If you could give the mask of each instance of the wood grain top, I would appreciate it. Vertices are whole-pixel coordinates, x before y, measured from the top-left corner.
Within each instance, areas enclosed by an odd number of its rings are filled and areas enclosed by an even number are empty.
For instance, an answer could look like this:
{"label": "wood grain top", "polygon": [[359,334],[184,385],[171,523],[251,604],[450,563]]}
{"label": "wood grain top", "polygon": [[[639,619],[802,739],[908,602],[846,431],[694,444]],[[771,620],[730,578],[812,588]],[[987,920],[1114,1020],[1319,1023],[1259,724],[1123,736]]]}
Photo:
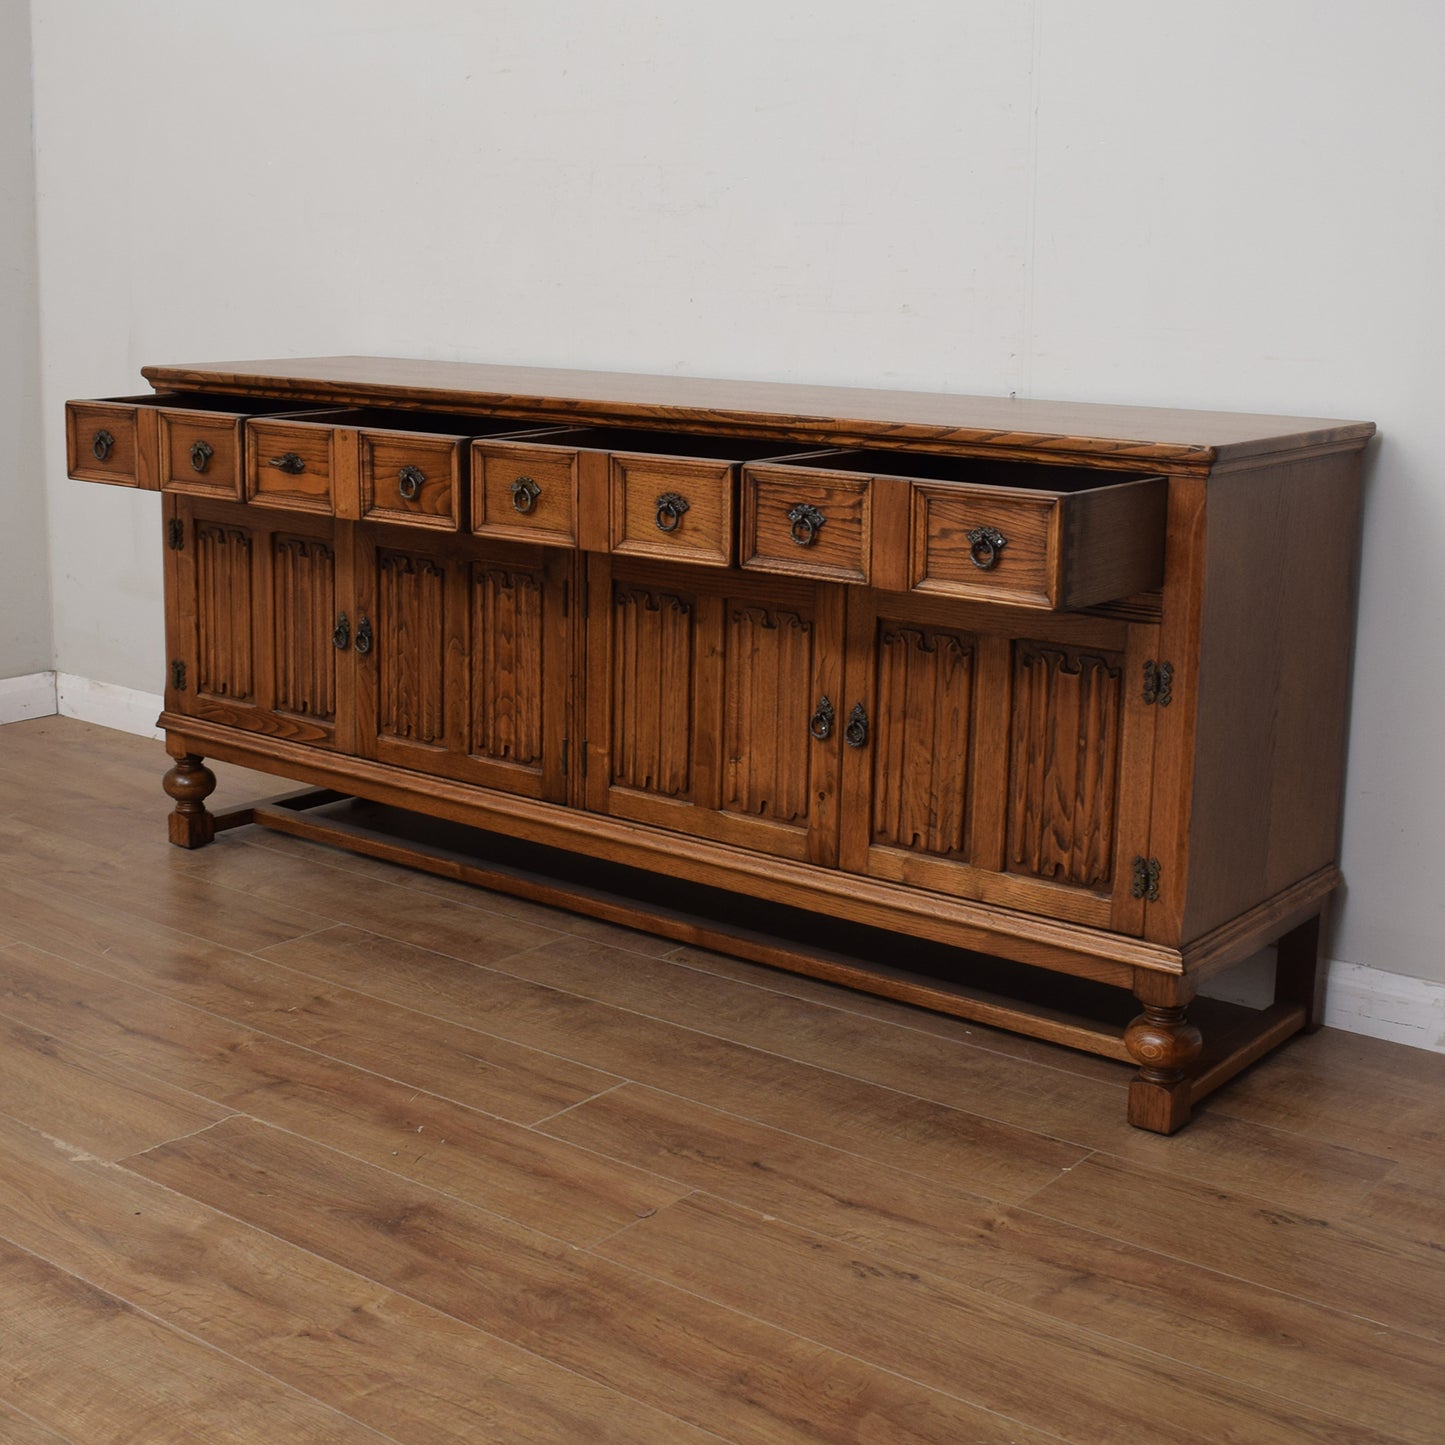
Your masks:
{"label": "wood grain top", "polygon": [[1169,463],[1188,470],[1256,455],[1322,448],[1360,449],[1376,429],[1370,422],[953,395],[949,394],[388,358],[346,356],[279,359],[146,367],[142,373],[159,390],[182,388],[233,394],[284,394],[302,401],[334,403],[386,402],[587,423],[616,422],[786,436],[802,440],[871,441],[1028,454]]}

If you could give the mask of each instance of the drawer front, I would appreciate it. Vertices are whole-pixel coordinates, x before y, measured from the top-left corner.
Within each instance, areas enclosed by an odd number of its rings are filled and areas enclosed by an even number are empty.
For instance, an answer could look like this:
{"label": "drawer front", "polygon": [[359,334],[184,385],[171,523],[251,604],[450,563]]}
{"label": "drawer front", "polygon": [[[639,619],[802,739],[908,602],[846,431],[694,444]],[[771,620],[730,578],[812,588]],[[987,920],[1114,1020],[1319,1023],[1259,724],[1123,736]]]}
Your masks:
{"label": "drawer front", "polygon": [[1168,483],[1162,476],[1121,481],[1084,490],[1011,492],[992,488],[913,482],[909,551],[910,585],[917,591],[1056,610],[1089,607],[1162,586]]}
{"label": "drawer front", "polygon": [[1017,495],[993,488],[913,483],[910,552],[911,586],[917,591],[1043,607],[1057,607],[1058,497],[1043,495]]}
{"label": "drawer front", "polygon": [[743,568],[864,584],[869,581],[870,483],[869,479],[822,473],[812,469],[751,465],[744,467],[742,486],[741,563]]}
{"label": "drawer front", "polygon": [[244,476],[242,439],[244,434],[243,420],[234,415],[217,414],[181,409],[160,408],[158,412],[160,443],[160,482],[162,490],[234,500],[242,500]]}
{"label": "drawer front", "polygon": [[137,406],[121,401],[71,401],[66,404],[67,470],[72,478],[125,486],[153,488],[156,483],[140,474],[137,439]]}
{"label": "drawer front", "polygon": [[725,567],[732,561],[734,529],[734,465],[708,460],[637,454],[613,454],[610,464],[610,547],[614,553],[659,558],[698,565]]}
{"label": "drawer front", "polygon": [[478,440],[472,443],[472,532],[574,549],[578,544],[576,519],[578,455],[573,449]]}
{"label": "drawer front", "polygon": [[359,446],[361,514],[363,518],[447,531],[457,531],[461,523],[460,506],[464,488],[465,442],[461,437],[442,437],[364,430],[359,433]]}
{"label": "drawer front", "polygon": [[246,427],[247,498],[258,504],[282,509],[327,514],[333,511],[332,483],[335,429],[325,426],[291,424],[252,418]]}

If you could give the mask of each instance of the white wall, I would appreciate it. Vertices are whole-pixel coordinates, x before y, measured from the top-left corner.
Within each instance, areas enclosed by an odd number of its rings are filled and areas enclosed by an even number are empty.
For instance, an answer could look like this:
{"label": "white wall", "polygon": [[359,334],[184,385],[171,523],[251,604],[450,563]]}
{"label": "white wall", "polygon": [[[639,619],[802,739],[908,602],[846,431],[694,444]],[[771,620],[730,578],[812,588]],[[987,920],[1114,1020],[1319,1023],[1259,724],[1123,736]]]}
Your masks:
{"label": "white wall", "polygon": [[61,401],[136,389],[141,363],[356,351],[1246,409],[1376,419],[1383,437],[1371,457],[1344,861],[1350,892],[1333,947],[1339,958],[1413,976],[1445,980],[1445,889],[1440,888],[1439,624],[1445,612],[1445,490],[1434,459],[1441,393],[1445,8],[1435,0],[1214,0],[1214,4],[1049,0],[731,0],[727,5],[581,0],[248,0],[34,0],[45,409],[59,668],[154,691],[161,681],[160,543],[153,499],[64,480]]}
{"label": "white wall", "polygon": [[0,0],[0,683],[53,668],[40,402],[34,171],[32,158],[29,12],[25,5]]}

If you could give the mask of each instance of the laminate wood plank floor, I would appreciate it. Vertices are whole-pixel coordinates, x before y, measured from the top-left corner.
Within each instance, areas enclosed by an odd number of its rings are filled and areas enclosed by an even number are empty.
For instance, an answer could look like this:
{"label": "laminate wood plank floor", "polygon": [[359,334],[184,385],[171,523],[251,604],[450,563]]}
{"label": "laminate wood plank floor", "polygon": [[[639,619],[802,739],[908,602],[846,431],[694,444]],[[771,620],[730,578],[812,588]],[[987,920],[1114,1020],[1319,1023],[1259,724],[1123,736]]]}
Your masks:
{"label": "laminate wood plank floor", "polygon": [[[1209,1100],[1188,1130],[1168,1140],[1123,1124],[1128,1067],[248,827],[192,854],[166,844],[161,745],[53,717],[0,727],[0,1441],[29,1442],[588,1442],[927,1442],[1419,1442],[1445,1439],[1445,1058],[1329,1030],[1294,1041]],[[285,790],[275,779],[218,766],[220,808]]]}

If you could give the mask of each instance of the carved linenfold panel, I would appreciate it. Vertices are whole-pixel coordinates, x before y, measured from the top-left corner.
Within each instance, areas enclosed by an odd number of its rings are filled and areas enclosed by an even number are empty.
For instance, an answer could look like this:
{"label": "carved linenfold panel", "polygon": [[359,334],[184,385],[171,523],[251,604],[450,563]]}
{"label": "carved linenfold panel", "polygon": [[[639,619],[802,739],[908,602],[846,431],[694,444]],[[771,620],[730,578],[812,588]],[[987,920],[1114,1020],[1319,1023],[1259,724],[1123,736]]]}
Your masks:
{"label": "carved linenfold panel", "polygon": [[275,707],[280,710],[325,720],[334,719],[336,704],[335,649],[330,637],[335,623],[335,554],[329,545],[314,538],[275,536],[272,551],[275,634]]}
{"label": "carved linenfold panel", "polygon": [[814,626],[812,620],[783,609],[731,604],[726,613],[724,708],[724,810],[796,824],[805,824],[809,813],[810,736],[807,723],[814,706],[812,696]]}
{"label": "carved linenfold panel", "polygon": [[880,622],[876,645],[877,668],[873,789],[872,842],[960,860],[967,852],[967,782],[976,645],[968,634]]}
{"label": "carved linenfold panel", "polygon": [[197,522],[195,537],[196,554],[197,628],[196,692],[237,701],[254,700],[254,660],[252,590],[253,537],[250,531],[217,523]]}
{"label": "carved linenfold panel", "polygon": [[612,621],[611,775],[613,784],[682,799],[689,798],[692,785],[692,737],[695,607],[689,598],[639,585],[618,583],[613,588]]}
{"label": "carved linenfold panel", "polygon": [[543,688],[545,641],[543,626],[543,579],[539,572],[478,564],[472,568],[470,591],[471,633],[471,754],[530,767],[540,767],[543,753]]}
{"label": "carved linenfold panel", "polygon": [[1086,887],[1104,886],[1111,876],[1117,794],[1123,678],[1122,657],[1020,641],[1014,651],[1008,835],[1010,870]]}
{"label": "carved linenfold panel", "polygon": [[376,649],[379,656],[379,734],[429,744],[440,743],[445,733],[445,573],[431,558],[383,550],[377,554],[378,582],[378,616]]}

